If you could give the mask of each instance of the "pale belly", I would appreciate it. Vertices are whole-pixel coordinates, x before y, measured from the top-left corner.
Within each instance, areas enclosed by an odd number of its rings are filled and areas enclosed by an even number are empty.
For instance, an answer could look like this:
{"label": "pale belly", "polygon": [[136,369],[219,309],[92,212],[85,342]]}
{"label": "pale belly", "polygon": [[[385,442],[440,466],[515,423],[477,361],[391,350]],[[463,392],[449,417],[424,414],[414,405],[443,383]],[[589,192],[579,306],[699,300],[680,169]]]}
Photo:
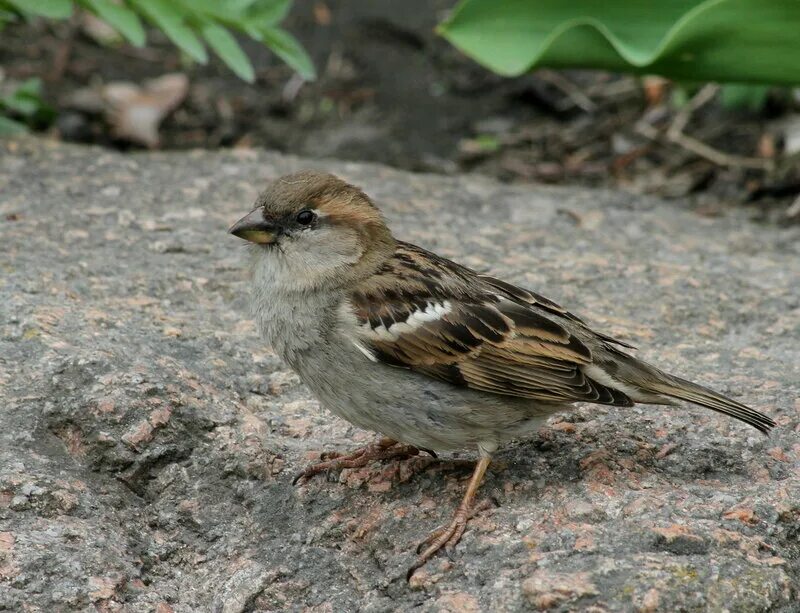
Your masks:
{"label": "pale belly", "polygon": [[552,405],[537,405],[527,400],[481,393],[461,388],[406,370],[372,362],[354,348],[352,352],[346,349],[334,349],[329,346],[318,347],[298,361],[290,360],[301,379],[327,409],[358,427],[380,433],[393,439],[419,447],[438,451],[478,447],[490,453],[505,441],[528,436],[536,430],[547,417],[559,408]]}

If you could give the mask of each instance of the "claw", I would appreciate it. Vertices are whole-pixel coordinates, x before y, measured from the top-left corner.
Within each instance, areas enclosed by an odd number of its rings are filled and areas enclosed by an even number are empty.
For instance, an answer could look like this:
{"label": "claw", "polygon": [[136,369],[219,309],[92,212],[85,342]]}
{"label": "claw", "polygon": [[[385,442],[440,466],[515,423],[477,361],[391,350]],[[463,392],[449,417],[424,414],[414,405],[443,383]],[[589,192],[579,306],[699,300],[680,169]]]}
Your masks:
{"label": "claw", "polygon": [[419,451],[416,447],[401,444],[391,439],[384,438],[377,442],[367,445],[348,454],[343,454],[336,452],[329,452],[321,455],[321,461],[311,465],[296,475],[291,484],[296,485],[303,480],[324,472],[347,468],[356,468],[365,466],[372,461],[386,459],[405,458],[418,455]]}
{"label": "claw", "polygon": [[[327,451],[320,454],[320,461],[327,461],[341,457],[344,454],[334,451]],[[356,451],[361,451],[360,449]]]}
{"label": "claw", "polygon": [[296,486],[299,481],[304,477],[305,473],[301,471],[294,476],[291,482],[292,486]]}
{"label": "claw", "polygon": [[445,527],[440,527],[435,530],[430,534],[422,541],[418,545],[416,548],[416,553],[419,554],[431,543],[440,537],[445,531]]}
{"label": "claw", "polygon": [[[418,558],[408,571],[407,578],[410,578],[417,569],[425,565],[438,551],[443,550],[450,560],[454,561],[453,553],[456,545],[464,534],[468,517],[457,513],[450,525],[436,530],[423,541],[417,549]],[[420,551],[424,545],[429,545],[421,554]]]}

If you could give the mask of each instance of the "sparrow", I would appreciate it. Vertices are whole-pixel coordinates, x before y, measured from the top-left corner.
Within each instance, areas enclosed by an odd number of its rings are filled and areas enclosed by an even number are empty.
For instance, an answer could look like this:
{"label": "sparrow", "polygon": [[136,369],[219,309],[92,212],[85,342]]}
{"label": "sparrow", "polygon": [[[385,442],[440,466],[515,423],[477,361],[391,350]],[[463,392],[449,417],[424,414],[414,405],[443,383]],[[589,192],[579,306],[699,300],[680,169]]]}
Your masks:
{"label": "sparrow", "polygon": [[254,208],[228,231],[252,244],[252,307],[257,326],[266,341],[298,375],[325,408],[359,428],[378,432],[383,438],[349,454],[335,454],[299,473],[295,483],[327,470],[362,466],[379,459],[409,457],[420,451],[477,450],[477,462],[463,498],[450,523],[431,534],[419,548],[408,577],[444,547],[449,551],[460,539],[477,505],[476,494],[494,453],[503,443],[532,435],[549,416],[579,402],[630,408],[636,403],[670,405],[682,400],[733,417],[767,434],[776,423],[768,416],[710,389],[665,372],[629,354],[633,346],[590,328],[581,318],[538,293],[478,272],[394,237],[373,201],[360,189],[330,174],[306,170],[277,179],[258,198]]}

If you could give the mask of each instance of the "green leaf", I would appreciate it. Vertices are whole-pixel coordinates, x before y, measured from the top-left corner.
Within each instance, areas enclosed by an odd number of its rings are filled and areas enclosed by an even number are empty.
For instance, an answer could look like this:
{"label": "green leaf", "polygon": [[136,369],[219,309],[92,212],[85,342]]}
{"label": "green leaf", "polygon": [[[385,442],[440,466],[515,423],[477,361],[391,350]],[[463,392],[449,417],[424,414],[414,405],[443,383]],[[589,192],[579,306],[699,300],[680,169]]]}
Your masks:
{"label": "green leaf", "polygon": [[239,13],[247,9],[258,0],[221,0],[220,4],[222,4],[225,8],[227,10]]}
{"label": "green leaf", "polygon": [[727,84],[722,87],[721,94],[721,102],[723,106],[728,109],[742,109],[755,112],[761,109],[766,101],[770,89],[769,86],[757,85],[735,84]]}
{"label": "green leaf", "polygon": [[499,139],[496,136],[487,134],[482,134],[475,137],[474,142],[479,149],[484,152],[494,152],[499,150],[501,146]]}
{"label": "green leaf", "polygon": [[42,84],[40,79],[36,78],[32,78],[23,82],[11,93],[5,96],[0,99],[0,106],[12,111],[23,116],[32,116],[45,105],[40,97]]}
{"label": "green leaf", "polygon": [[202,23],[206,22],[208,17],[216,21],[220,21],[231,24],[236,23],[242,19],[241,12],[231,8],[226,0],[176,0],[183,7],[179,10],[190,20],[194,16],[194,21],[198,21]]}
{"label": "green leaf", "polygon": [[205,48],[200,40],[184,22],[183,15],[178,11],[166,0],[131,0],[152,22],[162,30],[167,37],[171,40],[182,50],[199,63],[206,64],[208,57]]}
{"label": "green leaf", "polygon": [[[244,30],[255,20],[245,11],[257,0],[175,0],[182,6],[181,12],[185,14],[189,22],[206,23],[209,19],[239,30]],[[259,26],[264,20],[257,20]]]}
{"label": "green leaf", "polygon": [[9,94],[0,98],[0,109],[8,111],[25,119],[28,124],[48,125],[55,119],[56,111],[44,101],[41,94],[42,86],[41,80],[37,78],[31,78],[19,84],[15,90]]}
{"label": "green leaf", "polygon": [[21,0],[7,0],[7,3],[25,14],[32,14],[54,19],[65,19],[70,17],[72,13],[72,4],[71,0],[33,0],[29,1]]}
{"label": "green leaf", "polygon": [[291,7],[291,0],[255,0],[248,12],[248,21],[257,27],[273,26],[281,22],[287,15]]}
{"label": "green leaf", "polygon": [[32,77],[20,83],[16,89],[14,94],[21,94],[38,97],[42,94],[42,80],[37,77]]}
{"label": "green leaf", "polygon": [[22,94],[15,93],[4,97],[0,100],[0,104],[5,108],[23,116],[30,116],[36,113],[40,106],[40,102],[37,98]]}
{"label": "green leaf", "polygon": [[254,82],[255,74],[252,64],[235,39],[226,29],[213,23],[209,23],[202,26],[201,33],[209,45],[226,64],[241,78],[250,83]]}
{"label": "green leaf", "polygon": [[139,47],[144,45],[146,38],[145,32],[139,17],[132,11],[124,6],[115,3],[110,0],[82,0],[83,4],[101,19],[107,23],[116,30],[123,36],[133,45]]}
{"label": "green leaf", "polygon": [[678,80],[800,84],[800,34],[800,0],[675,0],[656,2],[649,0],[573,0],[569,2],[562,0],[462,0],[449,18],[437,30],[453,44],[475,60],[502,75],[515,76],[539,66],[596,68],[609,70],[656,74]]}
{"label": "green leaf", "polygon": [[266,27],[258,30],[258,39],[265,44],[277,55],[282,59],[302,77],[307,80],[314,80],[316,77],[316,73],[313,63],[311,59],[294,36],[282,29],[274,27]]}
{"label": "green leaf", "polygon": [[7,137],[27,133],[28,131],[27,127],[23,124],[9,118],[0,115],[0,137]]}

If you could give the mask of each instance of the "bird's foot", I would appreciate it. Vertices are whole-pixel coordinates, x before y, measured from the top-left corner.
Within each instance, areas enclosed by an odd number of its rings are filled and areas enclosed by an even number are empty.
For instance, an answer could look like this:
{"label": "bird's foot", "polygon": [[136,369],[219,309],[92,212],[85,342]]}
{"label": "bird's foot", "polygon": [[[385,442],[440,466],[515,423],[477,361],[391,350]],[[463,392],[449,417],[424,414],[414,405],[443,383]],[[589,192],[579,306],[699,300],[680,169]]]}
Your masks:
{"label": "bird's foot", "polygon": [[452,558],[452,552],[464,534],[468,521],[476,515],[495,506],[494,502],[488,498],[469,508],[459,507],[449,524],[435,530],[418,545],[417,550],[418,557],[414,564],[410,567],[407,573],[408,580],[417,569],[423,566],[439,551],[443,549],[448,556]]}
{"label": "bird's foot", "polygon": [[382,438],[378,442],[369,444],[348,454],[341,454],[334,452],[323,454],[322,461],[309,466],[294,477],[293,484],[309,479],[315,475],[333,470],[340,470],[346,468],[355,468],[362,467],[374,461],[392,459],[404,459],[418,455],[420,450],[414,446],[402,444],[392,439]]}
{"label": "bird's foot", "polygon": [[488,455],[483,455],[476,464],[463,499],[455,513],[450,524],[433,532],[430,536],[421,543],[417,549],[418,557],[414,564],[410,567],[406,575],[406,579],[410,580],[415,571],[421,567],[443,547],[450,557],[454,547],[460,540],[465,530],[468,519],[492,505],[489,501],[484,501],[475,505],[475,496],[491,460]]}

